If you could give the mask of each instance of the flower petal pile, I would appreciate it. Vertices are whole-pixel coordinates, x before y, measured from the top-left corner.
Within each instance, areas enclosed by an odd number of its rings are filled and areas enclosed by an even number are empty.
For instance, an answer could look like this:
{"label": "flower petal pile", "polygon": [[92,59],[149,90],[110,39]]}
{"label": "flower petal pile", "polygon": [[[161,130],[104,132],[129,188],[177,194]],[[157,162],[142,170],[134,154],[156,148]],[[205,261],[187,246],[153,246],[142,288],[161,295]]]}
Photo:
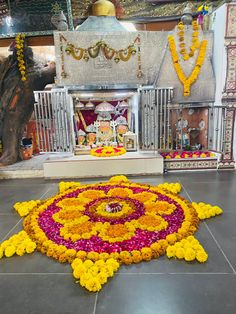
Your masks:
{"label": "flower petal pile", "polygon": [[126,153],[126,149],[124,147],[120,147],[104,146],[106,147],[101,147],[93,149],[91,149],[90,154],[97,157],[109,157],[122,155]]}
{"label": "flower petal pile", "polygon": [[85,185],[81,185],[77,182],[60,183],[60,193],[55,196],[44,201],[32,201],[15,204],[15,208],[21,216],[25,216],[23,225],[25,230],[3,242],[0,246],[0,259],[4,256],[9,257],[15,254],[22,255],[26,253],[31,253],[36,249],[62,263],[67,262],[71,264],[75,279],[79,281],[81,285],[91,292],[99,291],[108,278],[112,276],[122,263],[127,265],[157,258],[166,253],[169,258],[183,259],[189,262],[195,260],[201,263],[206,261],[208,256],[201,245],[193,236],[198,227],[200,220],[223,213],[221,209],[217,206],[201,203],[190,203],[178,194],[181,188],[180,183],[166,183],[155,186],[131,182],[124,176],[114,176],[107,182]]}
{"label": "flower petal pile", "polygon": [[199,158],[203,158],[216,157],[216,154],[212,152],[208,151],[197,150],[195,151],[180,151],[162,152],[160,153],[163,158],[166,159],[182,159]]}

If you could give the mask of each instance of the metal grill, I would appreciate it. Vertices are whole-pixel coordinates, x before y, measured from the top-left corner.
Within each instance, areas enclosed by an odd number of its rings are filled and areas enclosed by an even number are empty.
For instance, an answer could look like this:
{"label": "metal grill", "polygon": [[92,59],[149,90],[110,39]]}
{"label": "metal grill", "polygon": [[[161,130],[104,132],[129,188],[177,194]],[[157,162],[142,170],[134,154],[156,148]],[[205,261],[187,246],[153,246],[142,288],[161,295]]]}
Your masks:
{"label": "metal grill", "polygon": [[225,109],[223,106],[219,107],[220,106],[217,106],[209,108],[209,136],[208,147],[210,150],[214,150],[219,152],[223,152],[223,147],[225,135],[225,124],[226,120],[225,115]]}
{"label": "metal grill", "polygon": [[38,138],[39,148],[41,152],[72,152],[73,148],[73,141],[72,136],[73,132],[72,115],[71,105],[69,100],[68,95],[66,90],[55,90],[51,91],[35,91],[34,94],[36,102],[34,106],[36,121],[37,132]]}
{"label": "metal grill", "polygon": [[171,140],[170,117],[170,113],[169,104],[171,103],[173,96],[173,88],[141,88],[139,91],[140,95],[139,126],[139,137],[140,149],[145,150],[171,149]]}

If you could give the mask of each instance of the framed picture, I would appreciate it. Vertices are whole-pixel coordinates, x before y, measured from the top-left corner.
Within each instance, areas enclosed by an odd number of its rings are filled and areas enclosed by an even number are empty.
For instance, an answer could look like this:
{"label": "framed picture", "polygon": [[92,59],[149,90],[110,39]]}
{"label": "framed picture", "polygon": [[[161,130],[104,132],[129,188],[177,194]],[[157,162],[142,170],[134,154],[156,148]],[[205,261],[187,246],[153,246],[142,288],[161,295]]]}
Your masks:
{"label": "framed picture", "polygon": [[127,133],[123,135],[123,143],[124,147],[126,150],[127,151],[137,151],[137,136],[136,134],[131,132],[127,132]]}
{"label": "framed picture", "polygon": [[68,26],[68,30],[73,30],[73,21],[71,7],[71,0],[33,0],[29,1],[25,0],[0,0],[0,38],[9,38],[14,37],[18,33],[24,33],[28,36],[34,36],[51,35],[53,31],[57,29],[58,18],[63,14],[66,19]]}

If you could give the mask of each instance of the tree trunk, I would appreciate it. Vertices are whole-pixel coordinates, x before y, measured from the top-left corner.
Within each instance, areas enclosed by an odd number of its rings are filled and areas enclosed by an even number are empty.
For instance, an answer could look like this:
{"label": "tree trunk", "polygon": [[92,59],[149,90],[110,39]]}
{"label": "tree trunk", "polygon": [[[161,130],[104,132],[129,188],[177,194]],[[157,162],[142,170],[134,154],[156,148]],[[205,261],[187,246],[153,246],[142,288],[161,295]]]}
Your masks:
{"label": "tree trunk", "polygon": [[27,80],[22,83],[18,68],[17,62],[14,59],[14,55],[9,57],[0,63],[0,138],[2,139],[3,149],[3,153],[0,159],[0,166],[11,165],[20,159],[20,145],[25,125],[29,120],[34,109],[34,96],[33,91],[38,90],[43,90],[47,84],[53,83],[55,74],[55,66],[51,64],[47,67],[41,66],[32,60],[32,52],[30,48],[26,48],[30,50],[31,54],[27,65],[26,61],[26,74]]}

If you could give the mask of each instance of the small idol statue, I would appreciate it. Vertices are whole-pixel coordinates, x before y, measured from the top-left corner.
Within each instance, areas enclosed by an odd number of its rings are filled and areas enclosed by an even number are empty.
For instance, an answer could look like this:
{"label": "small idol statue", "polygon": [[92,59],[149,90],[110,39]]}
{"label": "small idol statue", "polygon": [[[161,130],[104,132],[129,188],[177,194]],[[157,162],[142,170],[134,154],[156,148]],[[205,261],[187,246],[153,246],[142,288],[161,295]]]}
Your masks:
{"label": "small idol statue", "polygon": [[80,129],[78,132],[78,142],[79,146],[83,146],[85,145],[86,137],[86,133],[82,130]]}
{"label": "small idol statue", "polygon": [[95,146],[96,140],[96,129],[94,125],[92,124],[90,125],[86,128],[87,136],[87,144],[91,147],[95,147],[96,145]]}
{"label": "small idol statue", "polygon": [[117,126],[116,128],[117,136],[117,140],[118,144],[123,144],[123,136],[127,131],[128,133],[128,124],[126,118],[122,116],[121,116],[116,119]]}

